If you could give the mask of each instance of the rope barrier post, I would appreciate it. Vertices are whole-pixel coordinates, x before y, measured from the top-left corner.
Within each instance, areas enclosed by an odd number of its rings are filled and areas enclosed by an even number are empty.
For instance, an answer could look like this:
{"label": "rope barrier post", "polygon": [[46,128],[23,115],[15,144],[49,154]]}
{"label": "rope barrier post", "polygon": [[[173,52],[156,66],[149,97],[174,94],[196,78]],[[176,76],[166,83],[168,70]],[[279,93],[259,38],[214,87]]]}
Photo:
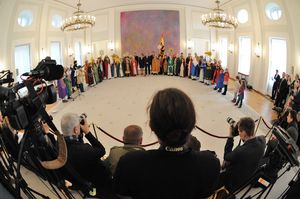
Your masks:
{"label": "rope barrier post", "polygon": [[255,131],[255,135],[256,135],[261,121],[262,119],[261,115],[260,118],[259,118],[257,126]]}
{"label": "rope barrier post", "polygon": [[92,123],[93,128],[96,139],[99,140],[96,132],[95,125],[96,124]]}
{"label": "rope barrier post", "polygon": [[[267,138],[269,134],[272,130],[274,128],[269,129],[269,130],[266,135],[265,138]],[[271,138],[272,133],[270,136]]]}

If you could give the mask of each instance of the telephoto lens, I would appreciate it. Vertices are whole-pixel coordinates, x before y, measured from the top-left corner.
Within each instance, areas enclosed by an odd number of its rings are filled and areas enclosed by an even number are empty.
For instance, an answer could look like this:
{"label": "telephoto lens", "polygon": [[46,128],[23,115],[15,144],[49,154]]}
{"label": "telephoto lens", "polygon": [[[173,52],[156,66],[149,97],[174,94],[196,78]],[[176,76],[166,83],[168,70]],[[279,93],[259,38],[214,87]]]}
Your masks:
{"label": "telephoto lens", "polygon": [[234,126],[236,122],[233,118],[229,117],[228,116],[227,121],[230,126]]}
{"label": "telephoto lens", "polygon": [[86,117],[87,119],[87,114],[86,113],[82,113],[80,116],[80,124],[83,125],[84,125],[85,121]]}

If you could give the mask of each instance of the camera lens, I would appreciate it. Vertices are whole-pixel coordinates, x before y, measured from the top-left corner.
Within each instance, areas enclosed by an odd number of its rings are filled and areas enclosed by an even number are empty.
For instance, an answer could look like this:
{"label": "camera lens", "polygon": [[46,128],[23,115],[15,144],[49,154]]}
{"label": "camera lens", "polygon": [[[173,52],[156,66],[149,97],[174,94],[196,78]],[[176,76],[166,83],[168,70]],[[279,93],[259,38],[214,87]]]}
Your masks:
{"label": "camera lens", "polygon": [[80,116],[80,124],[83,125],[84,125],[85,121],[85,120],[87,117],[88,116],[84,113],[83,112]]}
{"label": "camera lens", "polygon": [[233,118],[229,117],[227,119],[228,124],[232,126],[234,126],[235,122],[235,120]]}

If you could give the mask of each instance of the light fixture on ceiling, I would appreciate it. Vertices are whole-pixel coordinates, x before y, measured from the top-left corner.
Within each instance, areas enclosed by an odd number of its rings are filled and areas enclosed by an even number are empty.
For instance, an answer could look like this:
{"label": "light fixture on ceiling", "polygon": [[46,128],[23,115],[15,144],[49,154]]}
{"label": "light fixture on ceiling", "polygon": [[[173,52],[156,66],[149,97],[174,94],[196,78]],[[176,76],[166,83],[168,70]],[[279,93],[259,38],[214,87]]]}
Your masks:
{"label": "light fixture on ceiling", "polygon": [[81,5],[80,0],[78,0],[77,7],[77,11],[73,13],[73,16],[65,19],[62,23],[61,28],[62,31],[73,31],[87,28],[92,27],[95,25],[96,18],[93,16],[86,14],[81,10],[80,11],[80,7],[82,4]]}
{"label": "light fixture on ceiling", "polygon": [[207,26],[217,28],[222,28],[233,29],[237,28],[238,24],[238,23],[237,19],[233,16],[226,14],[223,9],[220,9],[220,1],[218,0],[216,0],[217,7],[213,9],[213,12],[211,13],[206,14],[202,15],[202,23]]}

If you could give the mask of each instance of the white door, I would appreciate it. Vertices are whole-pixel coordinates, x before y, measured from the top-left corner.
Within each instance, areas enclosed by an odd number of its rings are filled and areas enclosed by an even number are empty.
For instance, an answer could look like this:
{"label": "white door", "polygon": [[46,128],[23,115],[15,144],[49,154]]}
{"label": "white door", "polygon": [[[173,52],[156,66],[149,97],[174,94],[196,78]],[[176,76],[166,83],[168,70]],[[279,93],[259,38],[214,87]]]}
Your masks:
{"label": "white door", "polygon": [[20,77],[23,73],[28,72],[31,70],[30,48],[30,44],[26,44],[22,45],[19,45],[15,47],[14,56],[15,69],[15,73],[16,81],[21,81]]}

